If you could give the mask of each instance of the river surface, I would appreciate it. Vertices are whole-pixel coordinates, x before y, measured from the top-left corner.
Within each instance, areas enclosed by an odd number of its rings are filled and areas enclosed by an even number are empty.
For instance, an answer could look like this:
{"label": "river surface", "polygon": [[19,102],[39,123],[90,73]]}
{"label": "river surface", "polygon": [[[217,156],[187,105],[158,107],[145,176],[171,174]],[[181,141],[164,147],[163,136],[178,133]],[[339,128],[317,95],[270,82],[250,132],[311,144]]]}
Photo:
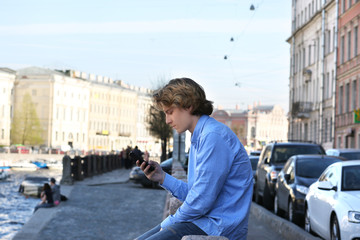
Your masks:
{"label": "river surface", "polygon": [[40,198],[30,197],[26,196],[18,192],[20,184],[26,176],[38,176],[53,177],[57,180],[57,184],[61,180],[62,172],[61,170],[51,169],[40,169],[42,170],[30,171],[10,171],[10,177],[5,180],[0,180],[0,240],[8,240],[12,239],[15,235],[22,227],[31,217],[33,213],[34,207],[40,202]]}

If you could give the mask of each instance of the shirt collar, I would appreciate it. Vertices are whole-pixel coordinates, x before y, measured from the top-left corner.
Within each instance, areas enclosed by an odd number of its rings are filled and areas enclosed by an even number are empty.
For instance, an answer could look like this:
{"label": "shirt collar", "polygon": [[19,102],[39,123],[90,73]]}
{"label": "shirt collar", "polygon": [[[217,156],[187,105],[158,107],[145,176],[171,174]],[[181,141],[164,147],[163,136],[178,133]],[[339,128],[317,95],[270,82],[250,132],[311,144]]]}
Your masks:
{"label": "shirt collar", "polygon": [[202,115],[199,119],[195,127],[194,131],[192,135],[191,140],[192,143],[197,141],[198,138],[202,131],[203,127],[204,126],[206,121],[210,118],[208,115]]}

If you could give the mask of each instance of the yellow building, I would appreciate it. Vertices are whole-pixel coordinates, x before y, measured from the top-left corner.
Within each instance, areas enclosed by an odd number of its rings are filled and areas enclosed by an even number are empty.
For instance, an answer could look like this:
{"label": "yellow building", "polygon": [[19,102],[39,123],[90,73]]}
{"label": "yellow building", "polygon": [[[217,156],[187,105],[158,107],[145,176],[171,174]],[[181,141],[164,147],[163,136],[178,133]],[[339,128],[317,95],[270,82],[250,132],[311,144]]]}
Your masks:
{"label": "yellow building", "polygon": [[146,122],[148,111],[151,104],[151,90],[132,86],[120,81],[114,81],[110,78],[71,70],[60,71],[34,67],[30,67],[18,70],[15,85],[15,92],[14,105],[15,109],[20,109],[22,100],[25,94],[29,93],[36,107],[37,114],[40,120],[43,131],[44,146],[62,149],[66,151],[70,149],[96,152],[109,151],[117,151],[128,146],[133,147],[137,144],[142,151],[155,145],[155,141],[148,132]]}

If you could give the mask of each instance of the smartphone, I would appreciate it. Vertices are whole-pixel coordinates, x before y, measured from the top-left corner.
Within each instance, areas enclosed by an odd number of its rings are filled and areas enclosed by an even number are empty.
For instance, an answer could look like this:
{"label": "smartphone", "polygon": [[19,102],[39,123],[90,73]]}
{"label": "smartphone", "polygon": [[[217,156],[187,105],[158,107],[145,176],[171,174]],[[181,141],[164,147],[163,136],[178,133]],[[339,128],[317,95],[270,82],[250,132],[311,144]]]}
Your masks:
{"label": "smartphone", "polygon": [[[149,163],[143,159],[143,157],[135,152],[131,151],[129,154],[130,157],[132,161],[136,162],[138,159],[141,165],[144,161],[146,164],[146,168],[149,164]],[[150,167],[149,171],[151,172],[155,170],[155,168],[154,167],[150,165]]]}

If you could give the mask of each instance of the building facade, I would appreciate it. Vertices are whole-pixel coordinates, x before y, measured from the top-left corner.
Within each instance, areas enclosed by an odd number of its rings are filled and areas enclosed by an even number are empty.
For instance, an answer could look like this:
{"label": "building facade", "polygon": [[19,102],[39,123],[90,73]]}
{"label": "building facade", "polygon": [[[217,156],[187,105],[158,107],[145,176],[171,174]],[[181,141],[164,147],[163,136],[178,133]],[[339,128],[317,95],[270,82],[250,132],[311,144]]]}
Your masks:
{"label": "building facade", "polygon": [[333,0],[292,0],[292,31],[290,36],[287,41],[291,45],[290,58],[291,64],[289,82],[289,106],[290,110],[289,119],[289,134],[288,138],[292,140],[310,141],[322,144],[324,148],[332,148],[334,139],[335,101],[336,67],[337,31],[337,1]]}
{"label": "building facade", "polygon": [[212,117],[230,127],[238,137],[247,150],[249,152],[255,150],[261,150],[264,145],[272,141],[287,141],[288,133],[288,120],[285,111],[278,105],[266,106],[253,104],[255,106],[249,106],[246,111],[237,109],[226,110],[218,109],[213,112]]}
{"label": "building facade", "polygon": [[14,111],[20,111],[23,98],[26,94],[30,94],[32,102],[36,105],[36,112],[41,124],[42,132],[43,145],[52,148],[60,149],[67,151],[71,148],[76,149],[87,150],[89,113],[89,104],[90,86],[89,82],[79,78],[70,77],[62,72],[36,67],[30,67],[21,69],[17,71],[17,77],[15,83]]}
{"label": "building facade", "polygon": [[14,84],[16,76],[16,72],[10,69],[6,68],[0,68],[0,125],[0,146],[10,146],[10,135],[11,121],[13,105],[13,92]]}
{"label": "building facade", "polygon": [[137,145],[143,150],[154,146],[156,140],[149,135],[146,124],[147,115],[151,102],[151,90],[132,86],[120,81],[114,82],[111,78],[89,74],[72,70],[53,70],[35,67],[29,67],[17,71],[14,90],[14,109],[21,109],[21,103],[25,94],[29,94],[36,107],[36,111],[43,129],[42,136],[45,146],[66,151],[70,149],[96,152],[109,151],[118,151],[129,146],[133,147]]}
{"label": "building facade", "polygon": [[360,53],[359,49],[360,39],[359,31],[360,19],[360,1],[356,0],[340,0],[338,10],[339,14],[338,29],[338,42],[337,71],[336,94],[335,142],[333,147],[340,148],[360,148],[360,98],[359,94],[360,82]]}

